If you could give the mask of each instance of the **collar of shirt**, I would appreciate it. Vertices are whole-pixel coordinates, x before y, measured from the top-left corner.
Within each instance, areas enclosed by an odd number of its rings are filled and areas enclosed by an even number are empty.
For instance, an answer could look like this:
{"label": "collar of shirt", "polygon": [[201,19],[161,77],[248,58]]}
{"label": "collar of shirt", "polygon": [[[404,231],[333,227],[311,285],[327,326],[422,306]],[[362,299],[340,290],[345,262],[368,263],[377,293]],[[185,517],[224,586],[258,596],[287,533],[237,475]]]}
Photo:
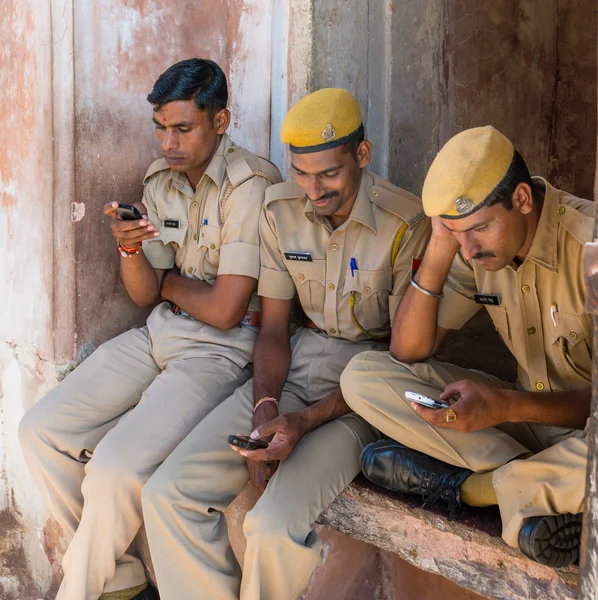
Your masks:
{"label": "collar of shirt", "polygon": [[[375,233],[377,233],[375,216],[373,210],[371,201],[369,198],[369,188],[374,184],[372,175],[368,172],[364,171],[361,180],[360,185],[354,205],[348,220],[339,227],[345,227],[350,221],[355,221],[368,227]],[[327,227],[329,226],[328,219],[317,214],[315,212],[310,201],[306,197],[304,212],[306,218],[312,222],[315,221]]]}
{"label": "collar of shirt", "polygon": [[[220,189],[225,179],[226,171],[225,153],[233,144],[226,132],[222,137],[218,147],[204,173],[202,179],[207,176],[213,181],[216,186]],[[195,192],[189,182],[186,173],[170,170],[169,178],[172,182],[172,185],[188,197],[194,198]]]}
{"label": "collar of shirt", "polygon": [[557,216],[558,212],[557,208],[560,202],[560,196],[556,189],[541,177],[533,177],[534,182],[544,188],[545,192],[543,205],[535,234],[529,251],[526,260],[530,260],[540,266],[548,269],[553,272],[557,272],[558,268],[557,257],[557,245],[558,223]]}

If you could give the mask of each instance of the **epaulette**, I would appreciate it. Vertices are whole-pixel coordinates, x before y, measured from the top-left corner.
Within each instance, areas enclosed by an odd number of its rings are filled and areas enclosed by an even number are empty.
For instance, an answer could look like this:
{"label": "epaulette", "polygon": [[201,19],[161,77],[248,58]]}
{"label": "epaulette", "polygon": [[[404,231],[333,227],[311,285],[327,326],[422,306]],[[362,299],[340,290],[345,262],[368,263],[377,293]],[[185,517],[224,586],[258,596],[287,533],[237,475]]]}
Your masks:
{"label": "epaulette", "polygon": [[225,157],[227,178],[234,188],[251,179],[256,176],[264,178],[274,184],[281,181],[280,173],[276,167],[272,163],[245,150],[233,144],[226,152]]}
{"label": "epaulette", "polygon": [[161,158],[153,162],[148,169],[146,173],[143,181],[143,185],[147,185],[149,178],[158,172],[170,169],[169,165],[165,159]]}
{"label": "epaulette", "polygon": [[225,209],[228,199],[236,188],[255,177],[260,177],[265,179],[272,184],[276,184],[282,180],[280,173],[275,165],[268,161],[249,152],[235,145],[231,145],[225,153],[226,172],[229,183],[221,199],[220,210],[221,222],[224,222],[225,214]]}
{"label": "epaulette", "polygon": [[265,205],[266,205],[277,200],[286,200],[304,198],[305,194],[304,190],[294,181],[289,181],[276,184],[266,189],[265,196]]}
{"label": "epaulette", "polygon": [[409,228],[412,228],[425,218],[421,201],[418,197],[411,193],[396,186],[384,179],[372,173],[374,184],[369,188],[368,193],[371,202],[383,209],[399,217],[406,222]]}
{"label": "epaulette", "polygon": [[568,196],[567,203],[562,203],[557,206],[557,220],[567,231],[571,236],[581,244],[592,242],[594,238],[595,219],[593,213],[595,209],[594,203],[587,200],[583,200],[573,196]]}

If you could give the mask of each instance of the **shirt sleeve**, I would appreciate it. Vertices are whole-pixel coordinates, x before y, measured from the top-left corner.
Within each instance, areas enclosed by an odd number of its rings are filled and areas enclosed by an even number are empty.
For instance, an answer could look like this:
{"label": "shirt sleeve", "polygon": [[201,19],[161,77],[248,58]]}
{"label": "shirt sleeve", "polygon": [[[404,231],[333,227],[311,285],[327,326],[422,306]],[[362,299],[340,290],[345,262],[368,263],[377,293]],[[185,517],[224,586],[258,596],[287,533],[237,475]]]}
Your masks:
{"label": "shirt sleeve", "polygon": [[405,237],[395,261],[393,269],[393,289],[391,294],[388,299],[389,303],[389,310],[390,322],[392,323],[396,311],[401,302],[406,291],[410,283],[410,276],[414,265],[413,261],[422,259],[431,235],[431,219],[425,218],[414,227],[406,232]]}
{"label": "shirt sleeve", "polygon": [[[176,253],[171,243],[166,243],[158,237],[157,239],[144,240],[142,243],[143,252],[154,269],[171,269],[175,264],[175,257]],[[156,231],[160,231],[162,224],[157,212],[156,204],[153,192],[152,180],[144,187],[142,202],[147,210],[149,222],[154,226]]]}
{"label": "shirt sleeve", "polygon": [[224,211],[224,222],[222,226],[222,245],[220,251],[220,260],[218,270],[218,275],[241,275],[258,279],[260,272],[260,257],[259,220],[264,200],[265,190],[272,184],[261,176],[255,176],[234,190],[226,203]]}
{"label": "shirt sleeve", "polygon": [[481,306],[475,302],[474,295],[478,292],[473,268],[462,256],[459,250],[453,261],[443,289],[444,296],[440,301],[438,316],[438,326],[447,329],[459,329],[480,310]]}
{"label": "shirt sleeve", "polygon": [[258,289],[258,295],[262,297],[285,300],[291,300],[295,295],[296,291],[294,283],[285,265],[279,243],[275,223],[272,212],[268,208],[268,206],[264,206],[261,216],[259,229],[260,233],[260,271]]}

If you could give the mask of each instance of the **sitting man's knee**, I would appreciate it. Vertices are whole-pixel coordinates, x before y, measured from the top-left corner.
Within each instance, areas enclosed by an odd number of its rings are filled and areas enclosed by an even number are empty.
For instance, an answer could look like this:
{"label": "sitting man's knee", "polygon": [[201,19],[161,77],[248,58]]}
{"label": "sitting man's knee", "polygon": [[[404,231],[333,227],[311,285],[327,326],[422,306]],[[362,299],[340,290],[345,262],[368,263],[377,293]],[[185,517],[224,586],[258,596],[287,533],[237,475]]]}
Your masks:
{"label": "sitting man's knee", "polygon": [[246,514],[243,526],[244,534],[248,541],[251,539],[258,539],[266,541],[279,539],[290,535],[289,527],[290,523],[290,516],[286,515],[283,507],[279,505],[275,508],[258,501],[255,507]]}
{"label": "sitting man's knee", "polygon": [[39,405],[34,405],[22,418],[18,427],[18,437],[22,448],[27,449],[33,446],[44,437],[47,425],[47,421],[44,417],[44,412]]}

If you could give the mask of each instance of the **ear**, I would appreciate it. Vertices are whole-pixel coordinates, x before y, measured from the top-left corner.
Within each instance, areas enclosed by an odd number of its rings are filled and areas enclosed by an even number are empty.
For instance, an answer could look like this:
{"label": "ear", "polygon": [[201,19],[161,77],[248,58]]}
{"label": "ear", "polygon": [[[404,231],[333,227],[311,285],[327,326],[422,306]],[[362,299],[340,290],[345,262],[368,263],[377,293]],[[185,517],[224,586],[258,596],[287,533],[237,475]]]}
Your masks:
{"label": "ear", "polygon": [[360,169],[367,167],[371,161],[372,146],[370,140],[364,140],[359,146],[357,150],[357,162]]}
{"label": "ear", "polygon": [[532,213],[534,201],[531,187],[527,183],[521,182],[514,190],[512,198],[513,207],[517,209],[522,214],[526,215]]}
{"label": "ear", "polygon": [[216,130],[217,135],[223,135],[229,127],[231,117],[229,109],[223,109],[215,114],[213,118],[213,125]]}

